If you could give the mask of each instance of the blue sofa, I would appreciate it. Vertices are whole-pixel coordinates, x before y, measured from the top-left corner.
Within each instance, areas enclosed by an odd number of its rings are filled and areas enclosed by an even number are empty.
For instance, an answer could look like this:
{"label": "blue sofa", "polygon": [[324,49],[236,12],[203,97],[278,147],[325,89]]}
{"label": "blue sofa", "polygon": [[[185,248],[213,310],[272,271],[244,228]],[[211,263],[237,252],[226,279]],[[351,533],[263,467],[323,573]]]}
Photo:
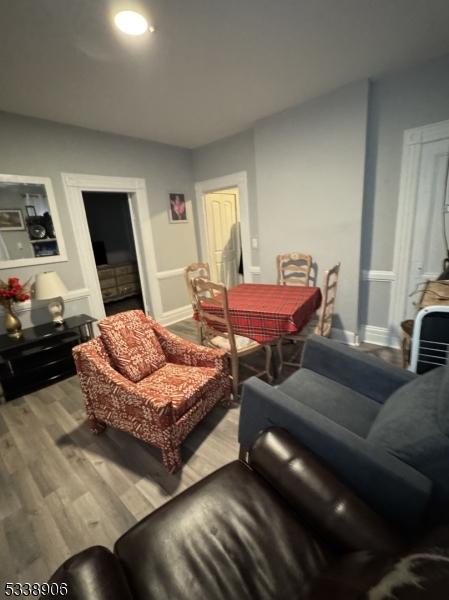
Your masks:
{"label": "blue sofa", "polygon": [[449,500],[449,367],[440,367],[421,377],[393,366],[377,358],[334,341],[312,335],[305,344],[300,369],[277,387],[273,387],[254,377],[244,383],[239,430],[239,441],[243,449],[249,448],[260,431],[273,426],[283,427],[321,458],[367,502],[376,510],[402,527],[416,526],[423,518],[431,503],[435,506]]}

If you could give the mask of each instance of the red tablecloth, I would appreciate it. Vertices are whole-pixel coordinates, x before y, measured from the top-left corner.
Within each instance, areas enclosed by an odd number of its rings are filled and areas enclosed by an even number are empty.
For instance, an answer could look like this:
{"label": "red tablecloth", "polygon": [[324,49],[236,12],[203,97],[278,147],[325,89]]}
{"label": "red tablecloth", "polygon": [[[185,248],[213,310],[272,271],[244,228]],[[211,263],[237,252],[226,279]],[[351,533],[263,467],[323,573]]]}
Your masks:
{"label": "red tablecloth", "polygon": [[[229,310],[234,333],[253,339],[261,343],[265,343],[273,341],[285,334],[298,332],[304,327],[321,304],[321,293],[318,287],[285,286],[261,284],[241,284],[228,291]],[[213,305],[207,305],[207,310],[216,314],[220,314],[220,308]]]}

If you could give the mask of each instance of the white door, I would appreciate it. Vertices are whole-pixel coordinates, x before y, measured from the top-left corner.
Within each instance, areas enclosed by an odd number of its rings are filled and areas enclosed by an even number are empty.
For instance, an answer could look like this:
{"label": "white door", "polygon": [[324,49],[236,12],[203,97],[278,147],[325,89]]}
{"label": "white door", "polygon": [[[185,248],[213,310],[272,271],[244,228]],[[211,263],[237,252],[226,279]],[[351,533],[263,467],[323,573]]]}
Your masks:
{"label": "white door", "polygon": [[136,220],[135,209],[137,209],[137,204],[134,197],[130,194],[128,194],[128,203],[134,242],[137,261],[139,279],[140,281],[140,288],[145,314],[149,314],[153,312],[149,306],[146,291],[148,284],[144,279],[143,274],[146,272],[141,251],[140,250],[143,246],[143,241],[141,238],[139,227],[137,227]]}
{"label": "white door", "polygon": [[415,293],[419,285],[427,280],[436,278],[442,271],[442,263],[447,251],[445,247],[443,232],[443,225],[446,225],[446,232],[449,228],[449,199],[447,195],[446,184],[448,166],[449,138],[424,144],[420,162],[415,215],[412,238],[410,263],[410,267],[406,305],[406,315],[411,318],[416,314],[416,307],[412,304],[418,301],[420,296]]}
{"label": "white door", "polygon": [[224,283],[229,288],[238,284],[238,270],[240,258],[240,229],[238,189],[207,193],[204,197],[204,207],[207,237],[209,261],[211,270],[211,280]]}

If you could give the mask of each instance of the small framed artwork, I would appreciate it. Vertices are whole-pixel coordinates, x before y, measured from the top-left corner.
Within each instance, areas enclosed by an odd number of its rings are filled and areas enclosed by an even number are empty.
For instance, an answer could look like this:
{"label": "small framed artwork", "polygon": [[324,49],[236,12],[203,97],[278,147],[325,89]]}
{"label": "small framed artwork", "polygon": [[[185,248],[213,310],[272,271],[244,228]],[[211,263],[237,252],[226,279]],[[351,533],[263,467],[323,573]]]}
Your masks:
{"label": "small framed artwork", "polygon": [[35,206],[31,205],[25,205],[27,216],[36,216],[37,213],[36,212]]}
{"label": "small framed artwork", "polygon": [[169,210],[169,217],[170,223],[187,223],[188,221],[186,208],[186,204],[185,195],[180,193],[170,193],[169,196],[170,201]]}
{"label": "small framed artwork", "polygon": [[17,231],[24,230],[25,226],[22,213],[20,209],[0,209],[0,231]]}

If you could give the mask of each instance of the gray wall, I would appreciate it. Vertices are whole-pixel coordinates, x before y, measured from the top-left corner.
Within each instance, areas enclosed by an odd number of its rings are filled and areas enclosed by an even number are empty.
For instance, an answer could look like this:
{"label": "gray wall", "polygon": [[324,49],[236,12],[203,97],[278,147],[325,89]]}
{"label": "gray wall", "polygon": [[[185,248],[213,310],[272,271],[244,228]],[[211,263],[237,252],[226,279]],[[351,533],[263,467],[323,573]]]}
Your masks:
{"label": "gray wall", "polygon": [[[193,165],[195,182],[211,179],[246,170],[247,175],[250,230],[251,237],[258,237],[258,228],[257,213],[258,209],[254,139],[254,131],[250,129],[230,137],[202,147],[193,151]],[[259,266],[259,251],[252,248],[252,266]]]}
{"label": "gray wall", "polygon": [[[84,287],[83,278],[76,252],[76,235],[72,228],[62,184],[61,172],[145,178],[146,182],[155,244],[156,259],[158,271],[178,268],[197,259],[197,247],[193,219],[182,227],[182,233],[179,225],[170,225],[168,220],[169,192],[184,192],[189,203],[193,197],[192,161],[191,152],[166,145],[98,132],[0,112],[0,158],[1,172],[22,175],[46,176],[51,178],[61,221],[69,262],[45,266],[45,270],[55,269],[70,290]],[[15,274],[25,279],[44,268],[27,267],[16,269],[7,269],[2,272],[2,279]],[[178,278],[179,298],[184,299],[182,278]]]}
{"label": "gray wall", "polygon": [[310,253],[318,265],[318,283],[321,284],[323,272],[338,261],[342,262],[337,303],[335,327],[354,333],[358,331],[358,301],[360,250],[368,91],[368,82],[359,82],[344,87],[330,94],[256,123],[255,133],[260,249],[262,281],[275,283],[276,277],[275,255],[282,252],[296,251]]}
{"label": "gray wall", "polygon": [[[449,56],[441,58],[416,67],[391,74],[373,82],[371,87],[368,132],[367,156],[362,245],[362,267],[367,270],[392,270],[394,249],[396,219],[398,200],[403,137],[404,130],[449,119]],[[360,313],[361,323],[383,327],[387,326],[390,284],[383,282],[362,282]]]}

